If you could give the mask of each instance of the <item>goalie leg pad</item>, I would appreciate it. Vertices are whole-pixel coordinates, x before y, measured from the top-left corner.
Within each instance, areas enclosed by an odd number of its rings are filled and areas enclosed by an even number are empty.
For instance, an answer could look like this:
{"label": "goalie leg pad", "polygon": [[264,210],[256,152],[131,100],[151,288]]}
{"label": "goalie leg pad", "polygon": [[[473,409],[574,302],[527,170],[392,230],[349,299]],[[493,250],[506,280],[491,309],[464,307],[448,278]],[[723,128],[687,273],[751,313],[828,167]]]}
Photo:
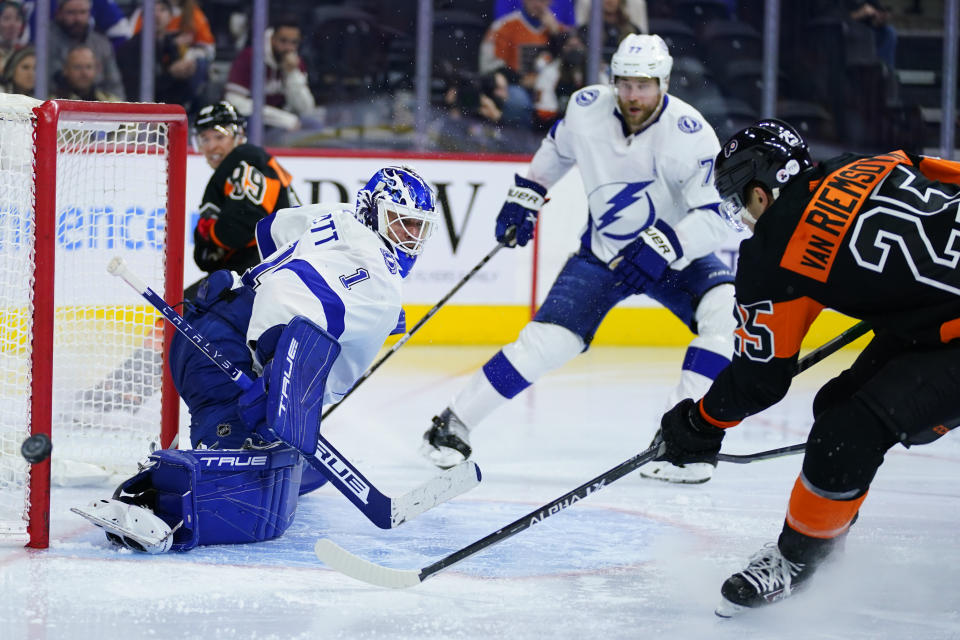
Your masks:
{"label": "goalie leg pad", "polygon": [[327,377],[342,347],[330,333],[302,316],[297,316],[285,328],[278,341],[267,384],[266,424],[265,437],[269,440],[279,439],[310,457],[316,454],[323,398]]}
{"label": "goalie leg pad", "polygon": [[121,485],[116,497],[125,502],[148,507],[174,530],[171,551],[185,551],[200,545],[258,542],[279,537],[291,524],[295,514],[301,477],[299,454],[291,448],[277,444],[271,448],[251,450],[162,450],[151,454],[146,469]]}
{"label": "goalie leg pad", "polygon": [[[251,432],[238,415],[236,399],[242,391],[203,351],[180,333],[176,331],[169,350],[169,365],[175,387],[190,411],[190,437],[192,445],[223,449],[239,448]],[[246,343],[246,331],[254,297],[251,289],[244,287],[233,289],[226,288],[226,276],[222,276],[218,286],[211,289],[185,315],[185,321],[217,346],[201,345],[204,350],[218,349],[220,354],[249,376],[253,376],[252,359]],[[203,282],[214,281],[215,274]]]}

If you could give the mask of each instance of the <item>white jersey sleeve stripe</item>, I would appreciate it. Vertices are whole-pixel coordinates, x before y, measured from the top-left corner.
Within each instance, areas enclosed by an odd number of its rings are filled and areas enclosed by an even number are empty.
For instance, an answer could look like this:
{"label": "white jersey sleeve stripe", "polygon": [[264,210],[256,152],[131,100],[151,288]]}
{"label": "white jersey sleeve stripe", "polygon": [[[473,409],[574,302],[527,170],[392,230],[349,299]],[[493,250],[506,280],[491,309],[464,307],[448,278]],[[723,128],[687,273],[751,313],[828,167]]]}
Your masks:
{"label": "white jersey sleeve stripe", "polygon": [[326,318],[326,329],[330,334],[339,339],[345,330],[345,317],[346,313],[345,306],[342,300],[327,283],[319,273],[307,261],[300,259],[294,259],[279,269],[281,270],[289,270],[296,274],[313,295],[320,301]]}
{"label": "white jersey sleeve stripe", "polygon": [[268,215],[260,220],[257,224],[255,230],[255,239],[262,259],[272,254],[278,249],[271,233],[271,226],[276,218],[272,215]]}
{"label": "white jersey sleeve stripe", "polygon": [[266,271],[275,267],[290,258],[297,247],[297,243],[293,243],[278,255],[274,256],[270,254],[270,259],[262,262],[249,269],[242,275],[241,279],[244,284],[251,287],[255,287],[261,274]]}

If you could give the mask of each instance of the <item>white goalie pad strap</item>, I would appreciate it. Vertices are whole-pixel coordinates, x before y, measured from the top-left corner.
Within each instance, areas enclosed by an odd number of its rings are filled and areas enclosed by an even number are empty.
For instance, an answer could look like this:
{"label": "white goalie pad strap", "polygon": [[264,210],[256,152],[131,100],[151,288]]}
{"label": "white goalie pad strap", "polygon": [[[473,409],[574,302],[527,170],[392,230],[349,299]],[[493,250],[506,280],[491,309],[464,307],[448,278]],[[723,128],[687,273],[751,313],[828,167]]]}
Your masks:
{"label": "white goalie pad strap", "polygon": [[163,553],[170,550],[173,540],[173,529],[148,509],[112,499],[101,499],[87,506],[71,508],[71,511],[83,517],[95,525],[116,536],[118,542],[134,550],[152,554]]}
{"label": "white goalie pad strap", "polygon": [[545,197],[541,195],[532,189],[519,186],[510,186],[504,202],[517,204],[527,209],[538,211],[542,208],[545,203]]}

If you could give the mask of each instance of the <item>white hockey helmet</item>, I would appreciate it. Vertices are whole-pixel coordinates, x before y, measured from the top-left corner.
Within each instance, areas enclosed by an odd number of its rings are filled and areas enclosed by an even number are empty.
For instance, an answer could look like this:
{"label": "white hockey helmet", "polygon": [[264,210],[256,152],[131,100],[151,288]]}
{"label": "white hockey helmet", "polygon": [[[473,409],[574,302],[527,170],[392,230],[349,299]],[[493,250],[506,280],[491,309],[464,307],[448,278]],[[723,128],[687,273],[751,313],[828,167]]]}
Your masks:
{"label": "white hockey helmet", "polygon": [[655,78],[659,80],[662,94],[667,92],[673,60],[663,39],[659,35],[636,34],[629,34],[620,43],[617,50],[611,58],[611,76],[614,80],[618,77],[634,77]]}

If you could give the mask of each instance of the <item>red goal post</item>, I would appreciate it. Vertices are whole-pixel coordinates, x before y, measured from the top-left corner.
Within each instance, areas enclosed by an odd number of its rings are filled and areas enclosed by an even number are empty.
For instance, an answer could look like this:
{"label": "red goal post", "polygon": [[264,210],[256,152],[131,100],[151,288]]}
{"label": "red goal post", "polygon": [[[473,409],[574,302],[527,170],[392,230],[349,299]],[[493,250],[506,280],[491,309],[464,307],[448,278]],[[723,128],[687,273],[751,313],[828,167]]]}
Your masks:
{"label": "red goal post", "polygon": [[[44,549],[49,543],[50,481],[68,484],[115,480],[136,471],[136,463],[154,447],[171,447],[178,431],[179,400],[164,362],[165,347],[173,337],[173,330],[105,270],[112,255],[121,255],[156,290],[172,301],[182,300],[186,162],[188,123],[184,110],[176,105],[58,101],[40,102],[20,95],[0,97],[0,541],[24,539],[28,546]],[[53,441],[52,457],[31,466],[19,455],[19,445],[29,434],[47,433]]]}

